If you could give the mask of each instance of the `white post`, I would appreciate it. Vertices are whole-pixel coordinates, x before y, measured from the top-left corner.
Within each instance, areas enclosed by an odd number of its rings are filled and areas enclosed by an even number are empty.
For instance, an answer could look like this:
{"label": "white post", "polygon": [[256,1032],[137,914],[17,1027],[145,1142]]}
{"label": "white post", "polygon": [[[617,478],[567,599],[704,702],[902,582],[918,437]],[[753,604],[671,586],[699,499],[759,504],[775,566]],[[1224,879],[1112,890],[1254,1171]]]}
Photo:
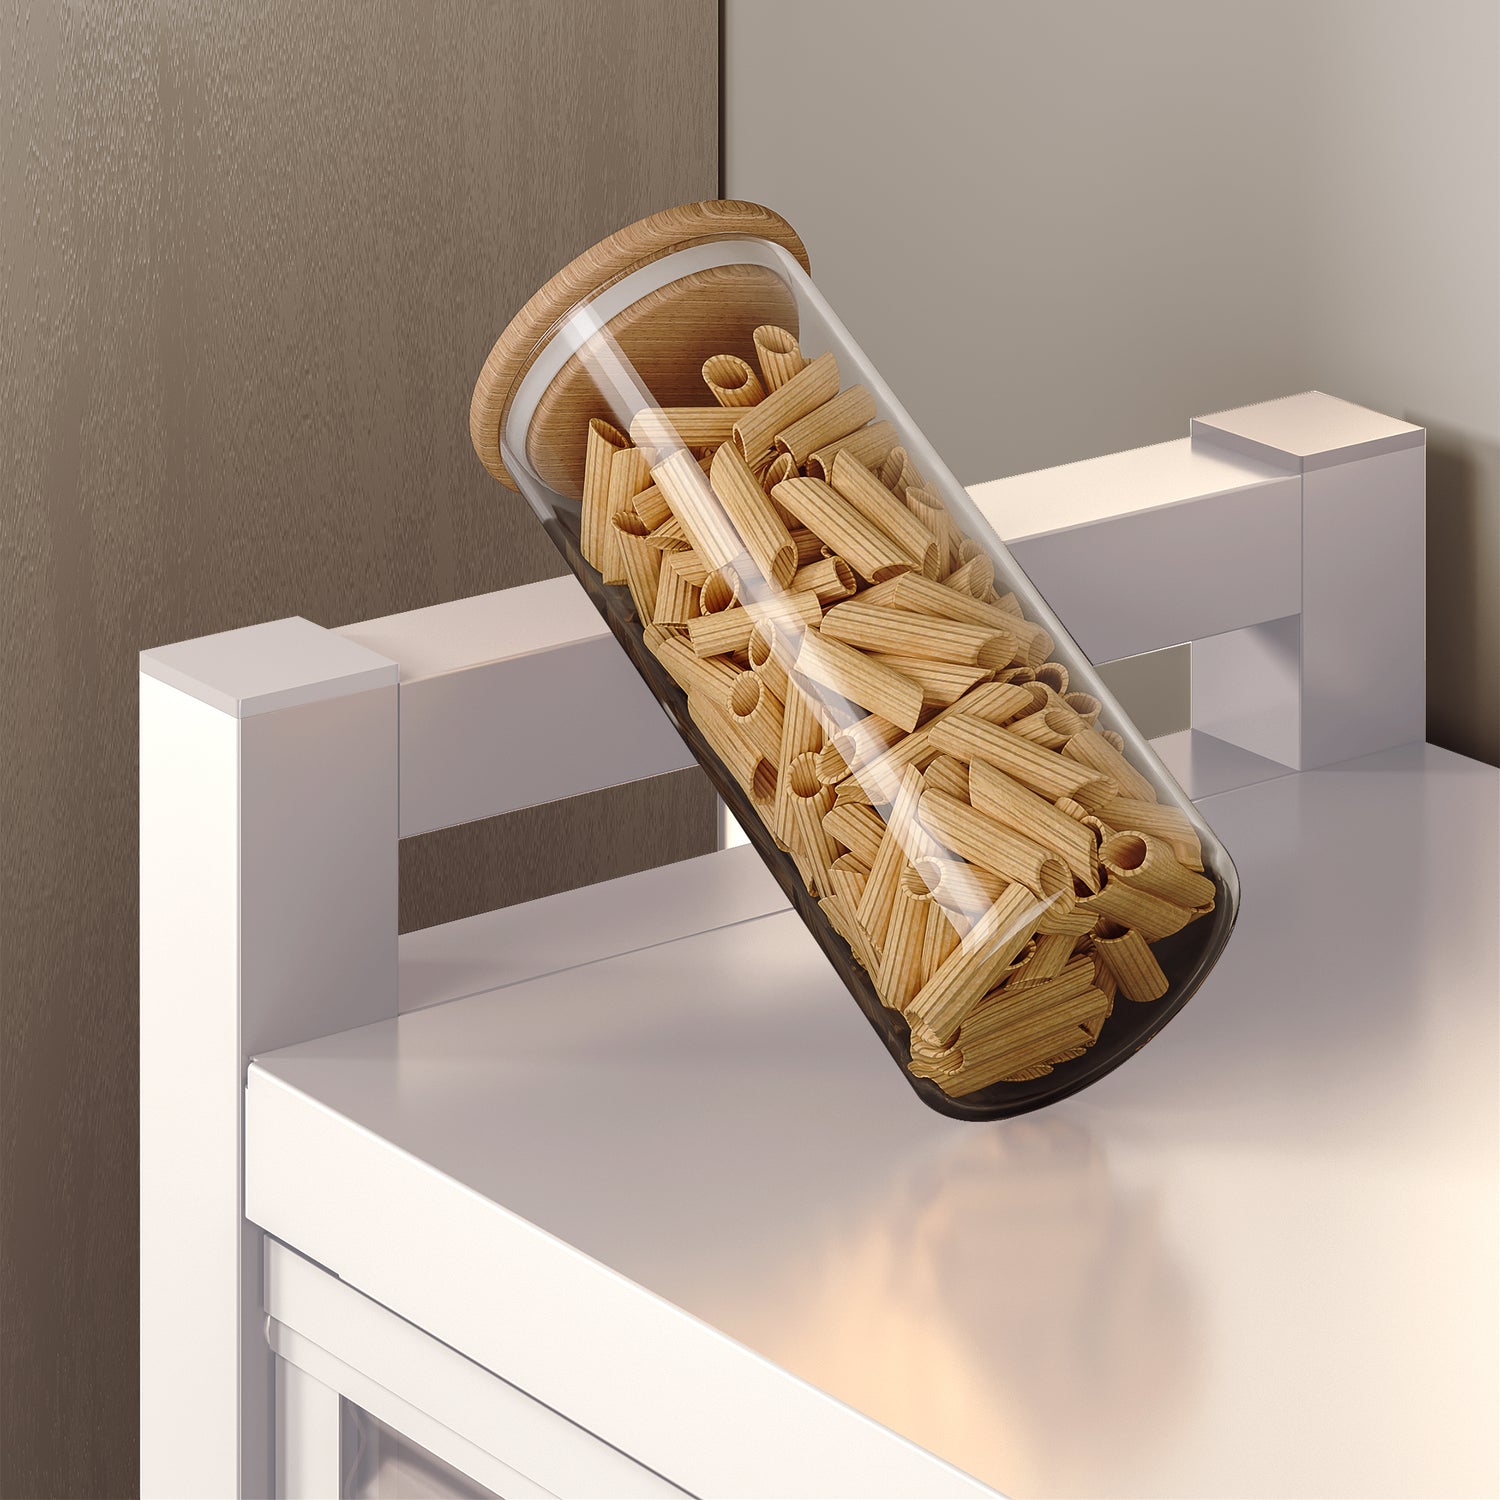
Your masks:
{"label": "white post", "polygon": [[1193,726],[1297,769],[1307,769],[1425,739],[1425,603],[1422,585],[1425,542],[1425,434],[1421,428],[1318,392],[1309,392],[1192,421],[1194,449],[1227,450],[1276,467],[1301,478],[1301,617],[1283,618],[1195,641],[1192,654]]}
{"label": "white post", "polygon": [[275,1494],[278,1500],[337,1500],[342,1494],[341,1394],[286,1360],[275,1359]]}
{"label": "white post", "polygon": [[397,666],[371,650],[298,618],[147,651],[141,657],[140,1472],[142,1496],[262,1496],[273,1492],[273,1360],[263,1332],[260,1234],[242,1216],[244,1069],[254,1053],[394,1016],[397,1008]]}

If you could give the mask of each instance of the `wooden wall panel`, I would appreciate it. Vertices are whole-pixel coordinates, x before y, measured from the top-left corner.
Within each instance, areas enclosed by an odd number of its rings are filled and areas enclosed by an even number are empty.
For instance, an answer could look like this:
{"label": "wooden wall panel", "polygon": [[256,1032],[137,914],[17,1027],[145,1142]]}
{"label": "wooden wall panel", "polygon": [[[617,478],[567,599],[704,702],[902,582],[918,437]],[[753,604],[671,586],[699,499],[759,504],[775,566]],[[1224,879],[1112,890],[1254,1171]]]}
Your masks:
{"label": "wooden wall panel", "polygon": [[710,782],[699,770],[691,769],[606,791],[583,794],[559,803],[528,808],[483,821],[407,838],[400,846],[400,931],[406,932],[469,916],[507,904],[531,900],[701,854],[716,845],[718,802]]}
{"label": "wooden wall panel", "polygon": [[[295,613],[332,625],[504,587],[562,571],[523,503],[483,474],[466,436],[468,390],[492,339],[516,307],[565,260],[625,220],[717,189],[717,9],[705,0],[440,0],[424,3],[120,1],[7,7],[0,21],[0,406],[3,416],[3,853],[0,1042],[0,1494],[127,1495],[136,1485],[136,1143],[135,656],[143,647]],[[432,920],[529,894],[561,877],[546,864],[580,821],[574,808],[454,837],[457,862],[414,850],[402,901]],[[611,871],[713,845],[712,797],[671,777],[594,800],[588,822]]]}

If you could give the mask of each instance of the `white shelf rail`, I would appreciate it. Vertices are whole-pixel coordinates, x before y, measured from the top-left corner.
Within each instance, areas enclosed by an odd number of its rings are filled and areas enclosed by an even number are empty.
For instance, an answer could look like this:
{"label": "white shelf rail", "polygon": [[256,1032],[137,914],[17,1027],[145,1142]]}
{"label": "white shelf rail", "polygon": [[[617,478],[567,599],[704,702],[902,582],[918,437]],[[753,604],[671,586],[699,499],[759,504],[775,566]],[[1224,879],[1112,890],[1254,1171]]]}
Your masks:
{"label": "white shelf rail", "polygon": [[[147,651],[141,660],[141,1481],[146,1496],[263,1495],[301,1483],[276,1469],[275,1412],[290,1422],[320,1388],[278,1369],[266,1329],[264,1236],[243,1217],[244,1073],[252,1055],[395,1016],[403,1005],[397,944],[396,875],[399,838],[686,767],[689,755],[573,580],[560,579],[332,630],[295,618]],[[1179,744],[1175,768],[1195,795],[1424,739],[1423,430],[1315,392],[1194,421],[1190,438],[975,487],[974,496],[1086,653],[1100,662],[1193,642],[1193,729]]]}

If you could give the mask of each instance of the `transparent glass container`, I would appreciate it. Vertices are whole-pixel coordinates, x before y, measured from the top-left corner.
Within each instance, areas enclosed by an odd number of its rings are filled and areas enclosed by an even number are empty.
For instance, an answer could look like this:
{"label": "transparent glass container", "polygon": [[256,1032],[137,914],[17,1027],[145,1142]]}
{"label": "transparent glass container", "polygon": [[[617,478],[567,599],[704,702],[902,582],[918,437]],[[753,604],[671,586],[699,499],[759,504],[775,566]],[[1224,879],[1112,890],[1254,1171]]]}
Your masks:
{"label": "transparent glass container", "polygon": [[809,278],[802,244],[784,220],[757,205],[709,202],[660,213],[605,240],[543,287],[497,343],[474,394],[471,431],[487,467],[524,496],[918,1095],[956,1118],[997,1118],[1044,1106],[1094,1082],[1147,1042],[1190,998],[1225,947],[1238,907],[1238,880],[1229,856]]}

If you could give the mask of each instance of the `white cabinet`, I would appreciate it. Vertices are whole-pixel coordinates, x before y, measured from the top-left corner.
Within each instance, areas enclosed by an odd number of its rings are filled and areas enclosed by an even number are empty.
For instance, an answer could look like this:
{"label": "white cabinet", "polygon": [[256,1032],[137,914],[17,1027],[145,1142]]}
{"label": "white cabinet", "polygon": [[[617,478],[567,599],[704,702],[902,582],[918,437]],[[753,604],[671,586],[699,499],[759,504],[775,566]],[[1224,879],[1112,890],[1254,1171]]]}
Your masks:
{"label": "white cabinet", "polygon": [[[1195,727],[1159,745],[1237,861],[1245,894],[1238,933],[1199,995],[1148,1049],[1093,1088],[1035,1116],[978,1127],[932,1114],[912,1094],[753,854],[744,848],[396,939],[393,871],[399,836],[679,766],[684,754],[571,580],[326,632],[297,620],[146,654],[142,666],[142,1493],[311,1495],[471,1483],[501,1495],[1449,1494],[1493,1491],[1496,1330],[1473,1310],[1492,1295],[1496,1247],[1496,772],[1420,743],[1420,604],[1421,432],[1314,394],[1198,422],[1192,439],[976,488],[976,498],[1084,643],[1195,644]],[[581,749],[566,761],[533,754],[515,732],[517,696]],[[1380,519],[1349,549],[1326,524],[1363,508]],[[1194,580],[1172,596],[1140,585],[1144,561]],[[1351,705],[1327,684],[1332,669],[1383,688]],[[582,732],[602,704],[612,736]]]}

